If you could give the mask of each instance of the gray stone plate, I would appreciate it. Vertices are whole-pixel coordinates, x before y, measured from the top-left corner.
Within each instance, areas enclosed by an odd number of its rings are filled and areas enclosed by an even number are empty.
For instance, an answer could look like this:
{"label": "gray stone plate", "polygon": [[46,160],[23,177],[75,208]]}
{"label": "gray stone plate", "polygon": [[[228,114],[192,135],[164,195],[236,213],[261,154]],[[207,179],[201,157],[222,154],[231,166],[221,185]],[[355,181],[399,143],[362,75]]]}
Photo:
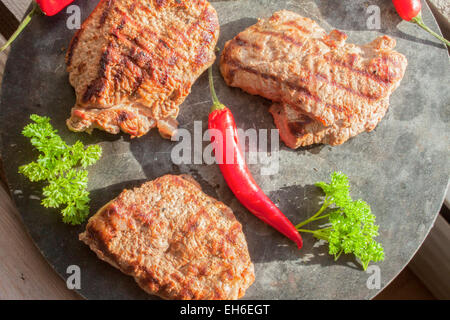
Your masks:
{"label": "gray stone plate", "polygon": [[[31,183],[17,173],[18,167],[33,160],[37,154],[20,132],[29,121],[28,117],[32,113],[50,116],[54,125],[66,141],[72,143],[79,139],[88,144],[97,143],[103,147],[104,156],[90,171],[91,208],[93,213],[125,188],[130,188],[167,173],[190,173],[199,181],[207,193],[229,205],[243,225],[251,256],[256,268],[256,280],[244,298],[251,299],[369,299],[380,290],[367,288],[366,283],[369,276],[352,257],[343,256],[336,263],[327,253],[327,247],[304,234],[304,248],[299,252],[294,244],[258,220],[239,204],[226,186],[216,165],[173,165],[169,153],[176,143],[161,139],[157,132],[152,132],[140,139],[130,139],[125,135],[110,135],[96,130],[92,135],[69,132],[64,123],[76,98],[69,84],[64,62],[64,51],[75,31],[66,29],[67,14],[63,13],[55,17],[36,17],[26,31],[14,45],[6,68],[2,93],[0,123],[4,166],[11,189],[24,222],[37,246],[48,261],[62,277],[67,278],[66,270],[69,265],[80,265],[82,276],[80,295],[92,299],[141,299],[152,298],[139,289],[132,279],[97,258],[77,237],[84,226],[74,227],[63,224],[56,210],[47,210],[40,206],[42,184]],[[249,0],[245,1],[213,1],[221,20],[220,48],[240,31],[256,22],[257,17],[269,16],[274,11],[286,8],[316,20],[329,31],[334,27],[348,33],[350,42],[365,43],[384,33],[397,38],[398,51],[408,56],[409,65],[401,86],[392,96],[390,110],[374,132],[362,134],[339,147],[317,146],[294,151],[282,146],[280,152],[280,170],[278,175],[261,176],[258,165],[250,166],[257,181],[292,221],[301,221],[318,210],[321,193],[313,184],[328,177],[333,170],[341,170],[350,176],[353,198],[364,198],[371,205],[380,226],[380,240],[385,247],[386,260],[378,264],[381,274],[381,287],[386,286],[405,266],[420,246],[432,226],[444,197],[449,178],[449,123],[450,119],[449,62],[446,49],[433,38],[415,26],[401,21],[389,1],[312,1]],[[225,85],[216,67],[215,73],[218,95],[233,112],[239,128],[272,129],[274,125],[268,110],[269,102]],[[202,121],[205,129],[210,102],[206,73],[197,82],[182,107],[179,119],[181,126],[193,132],[194,121]],[[381,10],[381,30],[366,30],[368,5],[377,5]],[[92,11],[97,1],[75,1],[82,9],[83,20]],[[426,6],[422,12],[426,23],[436,30],[437,25]]]}

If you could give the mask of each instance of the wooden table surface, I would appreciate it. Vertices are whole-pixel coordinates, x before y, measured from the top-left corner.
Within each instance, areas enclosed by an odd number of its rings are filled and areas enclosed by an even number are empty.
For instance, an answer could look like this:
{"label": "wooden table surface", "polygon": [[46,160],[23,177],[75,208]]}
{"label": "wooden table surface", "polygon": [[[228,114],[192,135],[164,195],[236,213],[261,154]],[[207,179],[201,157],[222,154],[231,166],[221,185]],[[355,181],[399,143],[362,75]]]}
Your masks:
{"label": "wooden table surface", "polygon": [[[32,241],[23,225],[20,216],[7,191],[2,186],[0,188],[0,299],[81,299],[76,293],[68,289],[64,280],[57,275],[57,274],[45,260]],[[0,0],[11,10],[18,19],[22,18],[31,1],[29,0]],[[0,86],[8,51],[0,54]],[[0,46],[6,41],[0,34]],[[3,22],[0,16],[0,23],[5,23]]]}
{"label": "wooden table surface", "polygon": [[[8,193],[4,188],[0,186],[0,299],[81,299],[78,295],[67,288],[65,283],[45,260],[32,241],[23,225],[19,214]],[[434,298],[432,293],[424,286],[423,282],[434,282],[426,277],[429,271],[425,270],[426,260],[424,256],[436,251],[436,237],[440,243],[443,236],[448,238],[450,228],[443,218],[438,218],[439,226],[435,227],[428,239],[413,261],[378,297],[385,299],[393,298],[398,299],[410,298],[415,299],[430,299]],[[20,20],[31,0],[1,0]],[[448,286],[442,286],[442,281],[435,280],[438,291],[432,290],[438,293],[440,297],[450,294],[447,290]],[[0,85],[8,52],[0,54]],[[448,251],[444,248],[444,264],[449,268]],[[0,46],[4,43],[4,39],[0,36]],[[423,281],[417,277],[411,270],[415,271]],[[429,248],[433,241],[433,249]],[[439,274],[439,270],[436,270],[435,274]]]}

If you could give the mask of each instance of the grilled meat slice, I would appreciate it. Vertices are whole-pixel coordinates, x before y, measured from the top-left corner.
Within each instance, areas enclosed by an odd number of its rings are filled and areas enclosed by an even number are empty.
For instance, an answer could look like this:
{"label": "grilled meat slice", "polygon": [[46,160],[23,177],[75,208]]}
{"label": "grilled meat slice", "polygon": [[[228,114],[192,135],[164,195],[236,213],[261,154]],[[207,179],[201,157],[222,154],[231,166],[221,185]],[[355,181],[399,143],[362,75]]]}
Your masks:
{"label": "grilled meat slice", "polygon": [[70,130],[91,132],[93,128],[98,128],[114,134],[124,131],[134,137],[142,136],[156,125],[164,137],[170,137],[177,124],[175,120],[179,111],[179,106],[190,92],[191,87],[196,80],[215,60],[214,50],[218,39],[219,27],[217,13],[207,0],[102,0],[87,19],[72,40],[66,58],[71,85],[75,88],[77,99],[67,124]]}
{"label": "grilled meat slice", "polygon": [[385,115],[389,105],[388,98],[382,100],[375,106],[369,118],[364,122],[355,122],[348,126],[341,126],[338,124],[333,124],[330,126],[324,126],[320,121],[315,121],[304,113],[300,112],[290,105],[279,103],[275,103],[270,107],[269,112],[273,115],[275,124],[278,129],[282,141],[289,147],[293,149],[314,144],[319,144],[340,145],[352,137],[363,132],[369,132],[373,130]]}
{"label": "grilled meat slice", "polygon": [[346,43],[347,35],[335,29],[329,35],[315,21],[286,10],[274,13],[272,17],[260,21],[239,34],[225,45],[221,58],[221,71],[228,85],[241,88],[249,93],[262,96],[277,103],[272,109],[283,139],[292,148],[318,143],[340,144],[360,132],[373,130],[386,111],[390,94],[397,88],[404,75],[407,64],[406,58],[393,50],[396,41],[388,36],[381,36],[368,44],[360,46]]}
{"label": "grilled meat slice", "polygon": [[246,241],[240,224],[227,206],[203,193],[197,183],[189,176],[180,176],[166,175],[132,190],[125,190],[116,198],[99,210],[97,214],[90,218],[85,231],[80,237],[100,258],[129,275],[133,276],[140,287],[150,294],[154,294],[166,299],[236,299],[242,297],[247,289],[254,281],[254,267],[250,259]]}

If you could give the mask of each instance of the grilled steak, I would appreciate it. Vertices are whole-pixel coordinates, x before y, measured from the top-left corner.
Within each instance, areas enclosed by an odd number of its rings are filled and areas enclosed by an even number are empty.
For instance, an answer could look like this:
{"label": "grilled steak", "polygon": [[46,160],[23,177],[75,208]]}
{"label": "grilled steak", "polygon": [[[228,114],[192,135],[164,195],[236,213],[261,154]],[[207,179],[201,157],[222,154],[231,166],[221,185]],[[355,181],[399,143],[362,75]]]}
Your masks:
{"label": "grilled steak", "polygon": [[389,105],[389,96],[398,86],[405,73],[407,61],[404,56],[394,51],[395,40],[387,36],[378,37],[370,43],[362,46],[346,43],[347,35],[335,29],[329,35],[314,21],[289,11],[280,11],[248,28],[226,44],[221,59],[221,71],[228,85],[241,88],[249,93],[262,96],[275,102],[271,109],[283,140],[291,149],[316,143],[340,144],[359,133],[373,130],[384,115]]}
{"label": "grilled steak", "polygon": [[215,60],[214,50],[219,34],[219,27],[217,13],[207,0],[102,0],[83,24],[72,40],[66,58],[71,83],[75,89],[77,100],[67,124],[70,130],[91,132],[93,128],[98,128],[114,134],[124,131],[134,137],[143,135],[156,125],[163,136],[168,137],[173,133],[180,105],[189,93],[194,82]]}
{"label": "grilled steak", "polygon": [[180,176],[166,175],[132,190],[126,190],[100,210],[97,214],[90,218],[85,231],[80,237],[100,258],[129,275],[133,276],[140,287],[150,294],[154,294],[166,299],[236,299],[242,297],[247,289],[254,281],[254,267],[250,259],[246,241],[240,224],[227,206],[203,193],[197,183],[189,176]]}

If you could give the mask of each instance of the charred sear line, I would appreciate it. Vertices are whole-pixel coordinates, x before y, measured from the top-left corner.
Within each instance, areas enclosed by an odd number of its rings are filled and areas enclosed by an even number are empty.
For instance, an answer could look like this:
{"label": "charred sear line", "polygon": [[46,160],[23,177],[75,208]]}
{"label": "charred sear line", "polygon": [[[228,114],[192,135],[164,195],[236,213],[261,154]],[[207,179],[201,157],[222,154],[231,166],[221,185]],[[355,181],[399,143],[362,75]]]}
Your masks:
{"label": "charred sear line", "polygon": [[81,29],[77,31],[70,43],[66,58],[66,62],[67,66],[69,66],[71,65],[74,52],[74,51],[78,45],[79,41],[79,37],[82,30],[83,29]]}
{"label": "charred sear line", "polygon": [[310,92],[309,89],[299,83],[295,83],[291,81],[286,81],[275,75],[260,72],[260,71],[247,66],[243,66],[240,62],[229,57],[229,53],[228,49],[224,54],[224,62],[234,69],[230,71],[231,78],[235,76],[234,75],[238,70],[254,74],[264,79],[271,80],[279,84],[282,84],[295,91],[305,98],[315,101],[315,102],[324,104],[328,108],[332,108],[336,110],[345,110],[345,107],[338,106],[336,105],[328,104],[323,101],[317,96]]}
{"label": "charred sear line", "polygon": [[126,130],[117,124],[117,112],[123,104],[129,110],[134,110],[140,117],[132,121],[127,121],[127,129],[132,125],[139,128],[138,136],[143,135],[156,126],[159,121],[170,117],[175,118],[179,111],[179,105],[190,92],[191,85],[198,77],[200,72],[212,62],[213,50],[217,40],[218,26],[216,12],[206,0],[183,1],[179,0],[102,0],[82,26],[81,32],[77,33],[72,42],[66,56],[71,83],[75,88],[77,95],[76,108],[87,110],[82,122],[73,115],[68,124],[77,122],[77,127],[71,126],[76,131],[89,131],[94,128],[102,129],[113,134]]}
{"label": "charred sear line", "polygon": [[[362,92],[346,86],[337,82],[334,80],[330,80],[328,76],[320,73],[313,74],[303,67],[300,71],[307,73],[311,77],[318,81],[324,82],[329,85],[333,86],[339,89],[344,90],[351,94],[370,101],[376,101],[382,97],[380,93],[376,93],[372,94],[368,92]],[[259,46],[253,43],[249,43],[249,42],[242,39],[238,36],[237,38],[233,40],[233,44],[229,44],[231,49],[234,45],[241,47],[250,47],[255,49],[260,50]],[[381,81],[377,81],[377,85],[383,86],[383,83]],[[267,75],[261,74],[262,77],[265,77]],[[358,71],[354,73],[360,74]],[[367,77],[366,73],[363,75]],[[307,80],[304,80],[305,83]]]}
{"label": "charred sear line", "polygon": [[381,85],[385,84],[389,84],[393,82],[392,79],[379,76],[377,74],[371,73],[366,70],[362,70],[355,68],[350,64],[344,61],[343,61],[329,57],[324,57],[330,64],[335,65],[343,67],[354,73],[356,73],[363,76],[367,78],[370,78],[375,81],[379,84]]}
{"label": "charred sear line", "polygon": [[125,111],[121,111],[118,116],[118,120],[119,122],[123,122],[127,121],[130,118],[128,113]]}
{"label": "charred sear line", "polygon": [[116,264],[118,264],[120,260],[119,257],[110,250],[107,244],[108,244],[110,240],[106,234],[105,232],[102,232],[98,230],[91,225],[88,225],[86,230],[87,232],[86,233],[93,243],[93,247],[95,247],[110,261]]}
{"label": "charred sear line", "polygon": [[165,6],[166,4],[167,6],[167,0],[155,0],[155,3],[157,7],[161,8]]}
{"label": "charred sear line", "polygon": [[134,12],[134,11],[136,8],[140,0],[134,0],[132,4],[131,4],[129,8],[129,12]]}
{"label": "charred sear line", "polygon": [[[307,88],[303,86],[298,83],[295,83],[291,81],[286,81],[275,75],[260,72],[260,71],[247,66],[244,66],[238,61],[231,59],[229,57],[225,59],[227,64],[235,69],[233,72],[240,70],[246,72],[254,74],[264,79],[272,80],[273,81],[285,85],[291,89],[296,91],[300,94],[310,99],[320,103],[324,103],[319,97],[310,92]],[[338,106],[326,104],[326,106],[336,109],[340,109],[340,107]]]}
{"label": "charred sear line", "polygon": [[295,21],[286,21],[288,22],[284,22],[282,25],[290,26],[295,28],[302,32],[303,33],[307,34],[311,34],[311,30],[308,29],[300,25]]}
{"label": "charred sear line", "polygon": [[[136,21],[128,17],[126,13],[116,8],[128,26],[133,27],[133,31],[139,35],[132,38],[123,34],[125,32],[124,28],[116,29],[111,34],[116,37],[117,41],[128,41],[128,43],[123,45],[134,47],[138,47],[154,60],[157,63],[161,65],[173,65],[174,60],[182,59],[184,61],[188,61],[187,57],[184,55],[184,51],[180,52],[173,47],[174,46],[169,44],[168,40],[174,41],[174,39],[159,37],[157,33],[143,26]],[[147,42],[156,45],[161,52],[157,55],[166,58],[162,60],[154,54],[154,50],[149,50],[146,46]],[[181,37],[176,40],[180,42],[189,48],[190,43],[186,43],[186,37]],[[178,29],[172,26],[171,30],[177,34],[183,33]],[[192,25],[186,28],[191,29],[196,22]]]}
{"label": "charred sear line", "polygon": [[256,50],[262,50],[262,47],[258,44],[253,42],[251,43],[246,40],[242,39],[239,35],[233,40],[235,42],[237,46],[244,47],[250,47]]}
{"label": "charred sear line", "polygon": [[114,4],[115,0],[105,0],[106,2],[105,8],[100,17],[98,28],[99,30],[104,25],[110,13],[111,9]]}
{"label": "charred sear line", "polygon": [[[362,70],[355,68],[346,62],[335,59],[324,57],[331,63],[346,68],[350,71],[372,79],[380,83],[384,83],[388,84],[392,83],[393,79],[380,76],[376,74],[371,73],[366,70]],[[300,40],[282,33],[272,31],[264,30],[254,30],[261,34],[267,35],[271,37],[278,38],[282,40],[290,43],[298,47],[301,47],[305,44]]]}
{"label": "charred sear line", "polygon": [[289,36],[285,34],[271,31],[265,30],[256,30],[258,33],[266,35],[273,37],[282,39],[282,40],[290,43],[296,46],[301,47],[303,46],[304,42],[299,39],[297,39],[294,37]]}
{"label": "charred sear line", "polygon": [[82,99],[82,102],[87,103],[94,97],[100,97],[106,88],[106,78],[108,65],[113,61],[113,51],[115,50],[115,46],[111,43],[104,52],[101,57],[99,65],[99,69],[97,78],[87,87]]}

